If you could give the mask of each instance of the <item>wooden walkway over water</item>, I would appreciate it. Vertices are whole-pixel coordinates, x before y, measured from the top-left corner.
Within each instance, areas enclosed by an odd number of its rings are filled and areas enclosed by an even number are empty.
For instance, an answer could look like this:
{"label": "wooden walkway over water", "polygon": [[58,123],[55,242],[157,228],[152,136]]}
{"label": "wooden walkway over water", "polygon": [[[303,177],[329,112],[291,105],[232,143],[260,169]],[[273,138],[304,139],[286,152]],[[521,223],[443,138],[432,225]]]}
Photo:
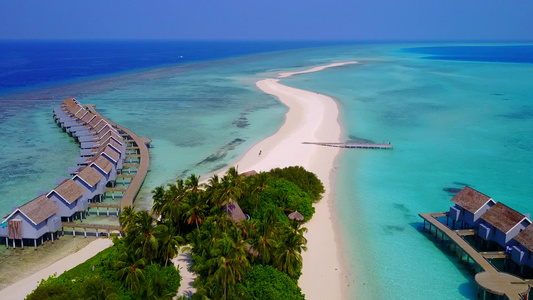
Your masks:
{"label": "wooden walkway over water", "polygon": [[117,233],[120,237],[122,234],[122,229],[120,225],[93,224],[78,223],[72,222],[62,222],[63,232],[64,236],[64,228],[72,228],[72,232],[73,236],[76,236],[76,229],[83,229],[85,238],[87,235],[87,229],[91,229],[95,231],[95,235],[99,236],[101,232],[102,233],[108,232],[106,233],[109,238],[112,232]]}
{"label": "wooden walkway over water", "polygon": [[301,144],[310,144],[324,146],[342,148],[368,149],[376,149],[391,150],[394,148],[391,144],[387,143],[380,144],[370,143],[338,143],[318,142],[304,142]]}
{"label": "wooden walkway over water", "polygon": [[[137,167],[137,171],[131,181],[128,187],[125,191],[121,199],[121,209],[127,206],[132,206],[135,199],[143,183],[147,173],[150,161],[148,149],[148,145],[152,141],[148,138],[140,137],[130,130],[113,122],[99,114],[95,108],[95,105],[85,105],[86,108],[93,113],[101,117],[111,125],[116,128],[127,143],[134,143],[134,145],[125,145],[131,149],[136,149],[139,153],[134,156],[140,159],[139,164],[124,164],[124,167]],[[127,155],[125,157],[131,157],[133,156]]]}
{"label": "wooden walkway over water", "polygon": [[446,235],[454,244],[460,248],[460,258],[466,253],[467,259],[472,259],[483,271],[475,275],[475,279],[477,283],[484,290],[483,299],[486,299],[486,291],[496,295],[504,296],[511,300],[518,300],[527,299],[522,296],[529,294],[530,288],[530,283],[516,276],[506,273],[500,272],[487,260],[489,259],[505,257],[505,253],[499,252],[479,252],[470,245],[461,235],[470,235],[473,231],[465,230],[452,230],[436,218],[447,216],[443,211],[439,213],[423,213],[418,215],[424,219],[424,230],[426,230],[426,223],[429,223],[429,232],[432,233],[432,227],[435,228],[435,235],[438,239],[439,232],[441,232],[441,238],[444,242],[444,235]]}

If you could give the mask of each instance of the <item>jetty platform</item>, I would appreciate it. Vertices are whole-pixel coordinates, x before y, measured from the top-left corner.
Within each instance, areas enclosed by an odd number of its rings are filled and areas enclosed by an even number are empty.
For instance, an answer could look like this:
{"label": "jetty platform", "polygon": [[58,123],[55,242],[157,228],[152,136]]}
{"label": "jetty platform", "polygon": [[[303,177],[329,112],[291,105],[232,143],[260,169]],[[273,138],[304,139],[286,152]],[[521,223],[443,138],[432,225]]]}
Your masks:
{"label": "jetty platform", "polygon": [[391,144],[387,143],[378,144],[376,143],[339,143],[319,142],[302,142],[302,144],[311,144],[323,146],[342,148],[368,149],[374,149],[391,150],[394,148]]}
{"label": "jetty platform", "polygon": [[461,260],[464,255],[466,255],[467,264],[470,259],[474,261],[481,271],[475,275],[475,280],[478,285],[478,289],[481,288],[483,292],[482,299],[487,299],[487,292],[495,295],[502,296],[510,300],[527,300],[528,295],[531,287],[531,283],[516,276],[497,270],[488,259],[499,258],[505,257],[505,254],[500,251],[492,252],[479,252],[466,241],[462,236],[473,234],[473,230],[453,230],[436,218],[448,216],[446,212],[440,212],[438,213],[422,213],[418,215],[424,220],[423,230],[426,230],[426,223],[429,223],[428,231],[432,234],[434,229],[434,235],[439,239],[440,232],[440,238],[443,244],[445,243],[445,236],[449,239],[450,245],[458,248]]}
{"label": "jetty platform", "polygon": [[124,193],[121,199],[121,209],[127,206],[132,206],[135,199],[143,183],[147,173],[150,161],[148,146],[151,142],[151,139],[144,137],[140,137],[130,130],[125,127],[115,123],[98,113],[94,104],[84,105],[86,109],[102,118],[112,126],[118,130],[121,136],[123,136],[124,140],[127,144],[126,146],[128,150],[134,150],[138,153],[126,155],[126,157],[134,157],[139,159],[139,162],[134,164],[130,163],[128,164],[124,164],[124,167],[137,167],[137,172],[131,176],[123,176],[123,178],[131,178],[131,181],[127,189],[119,191]]}

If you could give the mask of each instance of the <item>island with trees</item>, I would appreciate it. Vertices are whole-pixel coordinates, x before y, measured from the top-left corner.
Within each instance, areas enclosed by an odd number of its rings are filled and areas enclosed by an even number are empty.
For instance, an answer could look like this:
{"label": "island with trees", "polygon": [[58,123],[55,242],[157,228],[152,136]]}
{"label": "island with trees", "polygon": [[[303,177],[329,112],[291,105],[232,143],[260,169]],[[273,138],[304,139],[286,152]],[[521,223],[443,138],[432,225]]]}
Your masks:
{"label": "island with trees", "polygon": [[114,239],[114,245],[73,269],[59,276],[43,280],[37,289],[25,299],[31,300],[40,299],[172,299],[176,294],[180,284],[180,275],[171,261],[180,251],[190,251],[192,262],[191,270],[198,276],[193,283],[196,292],[191,299],[305,299],[297,283],[302,267],[301,252],[306,250],[305,228],[301,225],[311,219],[314,213],[313,204],[321,199],[324,189],[322,182],[315,175],[301,167],[296,166],[259,173],[249,172],[240,175],[233,166],[221,177],[213,175],[204,183],[200,185],[200,178],[192,173],[186,180],[178,179],[175,183],[153,189],[153,211],[135,211],[130,207],[123,209],[119,220],[126,236]]}

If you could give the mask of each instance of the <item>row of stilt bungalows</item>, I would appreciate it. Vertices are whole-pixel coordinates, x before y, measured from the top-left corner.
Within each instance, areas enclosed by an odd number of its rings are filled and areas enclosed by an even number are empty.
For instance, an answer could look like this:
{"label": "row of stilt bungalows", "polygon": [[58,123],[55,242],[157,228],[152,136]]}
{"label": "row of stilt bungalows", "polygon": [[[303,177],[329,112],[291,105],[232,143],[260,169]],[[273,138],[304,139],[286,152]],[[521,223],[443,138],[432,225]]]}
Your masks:
{"label": "row of stilt bungalows", "polygon": [[533,248],[533,225],[528,214],[523,214],[516,211],[500,202],[496,202],[490,197],[476,190],[469,187],[465,187],[450,200],[455,203],[450,209],[447,215],[452,221],[452,228],[473,229],[476,235],[480,237],[487,245],[491,245],[507,252],[515,263],[520,267],[520,273],[524,273],[524,267],[531,271],[533,268],[533,260],[532,256]]}
{"label": "row of stilt bungalows", "polygon": [[46,239],[54,240],[62,226],[62,221],[69,222],[77,218],[84,218],[87,214],[89,203],[93,201],[101,201],[107,186],[116,180],[118,171],[122,169],[126,152],[126,145],[121,136],[111,125],[98,115],[92,113],[73,98],[68,98],[57,108],[53,110],[55,122],[78,141],[81,147],[80,156],[77,160],[77,166],[69,168],[70,178],[62,179],[53,190],[42,194],[36,198],[19,207],[15,207],[9,215],[5,217],[0,225],[0,237],[5,238],[6,246],[16,246],[16,242],[22,246],[32,240],[35,247]]}

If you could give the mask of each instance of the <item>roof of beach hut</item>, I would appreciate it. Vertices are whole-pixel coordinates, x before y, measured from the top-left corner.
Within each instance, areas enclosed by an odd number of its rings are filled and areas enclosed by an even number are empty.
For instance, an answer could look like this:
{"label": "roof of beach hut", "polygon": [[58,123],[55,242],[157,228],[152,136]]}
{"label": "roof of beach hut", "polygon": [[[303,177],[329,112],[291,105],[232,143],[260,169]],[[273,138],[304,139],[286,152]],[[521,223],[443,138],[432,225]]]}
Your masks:
{"label": "roof of beach hut", "polygon": [[93,127],[97,125],[99,122],[103,120],[103,118],[102,117],[97,115],[94,119],[89,122],[89,125],[93,126]]}
{"label": "roof of beach hut", "polygon": [[530,225],[523,230],[517,235],[514,238],[516,241],[525,247],[532,252],[533,252],[533,225]]}
{"label": "roof of beach hut", "polygon": [[122,137],[115,131],[109,131],[104,134],[99,136],[100,140],[100,144],[104,144],[106,142],[110,139],[116,140],[118,142],[122,145],[123,141]]}
{"label": "roof of beach hut", "polygon": [[69,203],[72,203],[84,194],[84,190],[75,182],[71,179],[67,179],[62,183],[58,186],[51,192],[49,194],[55,191],[58,194],[66,201]]}
{"label": "roof of beach hut", "polygon": [[238,203],[230,199],[229,202],[229,206],[228,204],[226,208],[226,204],[225,200],[222,204],[222,206],[223,210],[228,212],[231,218],[236,222],[238,222],[246,219],[246,217],[244,213],[238,204]]}
{"label": "roof of beach hut", "polygon": [[101,121],[103,122],[99,122],[96,126],[92,127],[98,132],[107,125],[108,125],[108,123],[104,121]]}
{"label": "roof of beach hut", "polygon": [[464,208],[468,211],[474,213],[484,206],[492,198],[476,190],[466,186],[453,197],[451,201]]}
{"label": "roof of beach hut", "polygon": [[304,220],[304,216],[296,210],[297,211],[293,211],[295,212],[289,214],[288,217],[289,219],[293,220],[295,219],[299,221],[303,221]]}
{"label": "roof of beach hut", "polygon": [[20,212],[26,216],[30,221],[36,225],[42,222],[59,211],[59,207],[55,204],[43,194],[40,196],[28,202],[12,212],[12,213],[5,218],[3,222],[7,220],[12,216],[18,212]]}
{"label": "roof of beach hut", "polygon": [[89,167],[85,167],[74,177],[78,177],[84,181],[90,186],[92,187],[96,185],[103,177],[102,174],[97,171],[93,168]]}
{"label": "roof of beach hut", "polygon": [[255,170],[251,170],[240,174],[240,176],[246,177],[251,176],[258,174]]}
{"label": "roof of beach hut", "polygon": [[80,108],[80,110],[76,112],[74,117],[77,119],[80,119],[84,117],[85,115],[89,113],[88,111],[82,108],[81,110]]}
{"label": "roof of beach hut", "polygon": [[96,115],[90,112],[86,114],[81,120],[88,123],[89,122],[93,119],[91,118],[94,118]]}
{"label": "roof of beach hut", "polygon": [[120,159],[120,153],[119,153],[112,148],[111,146],[107,145],[102,153],[111,158],[114,162],[118,162]]}
{"label": "roof of beach hut", "polygon": [[517,224],[521,222],[523,219],[527,219],[525,216],[503,204],[503,203],[498,202],[484,213],[481,217],[482,219],[501,231],[507,233],[511,229]]}
{"label": "roof of beach hut", "polygon": [[30,201],[19,208],[19,210],[31,220],[36,225],[40,223],[55,214],[59,211],[59,207],[49,199],[44,194]]}
{"label": "roof of beach hut", "polygon": [[101,156],[97,156],[93,161],[91,165],[96,165],[96,166],[107,174],[108,174],[112,171],[113,167],[113,165],[109,160],[104,157],[100,155]]}

